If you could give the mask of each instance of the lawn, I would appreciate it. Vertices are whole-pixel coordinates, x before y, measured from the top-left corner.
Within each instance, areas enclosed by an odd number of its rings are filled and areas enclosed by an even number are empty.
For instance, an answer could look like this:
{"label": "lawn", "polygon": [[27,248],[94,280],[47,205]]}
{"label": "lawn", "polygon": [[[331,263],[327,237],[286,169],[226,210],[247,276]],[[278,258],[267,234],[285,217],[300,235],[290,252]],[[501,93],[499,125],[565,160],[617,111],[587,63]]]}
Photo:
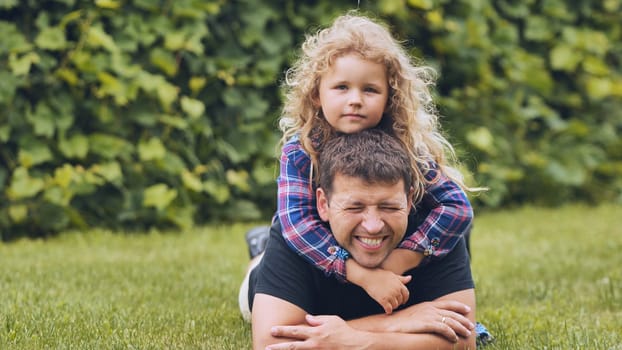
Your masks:
{"label": "lawn", "polygon": [[[237,287],[244,274],[247,257],[243,234],[251,225],[239,225],[209,226],[182,233],[172,232],[141,234],[114,233],[96,230],[87,233],[69,232],[48,240],[24,240],[0,245],[0,349],[250,349],[250,328],[240,318],[237,309]],[[477,217],[472,238],[473,266],[478,298],[478,319],[488,327],[497,341],[484,349],[622,349],[622,207],[613,205],[594,207],[573,205],[559,209],[525,208],[482,214]]]}

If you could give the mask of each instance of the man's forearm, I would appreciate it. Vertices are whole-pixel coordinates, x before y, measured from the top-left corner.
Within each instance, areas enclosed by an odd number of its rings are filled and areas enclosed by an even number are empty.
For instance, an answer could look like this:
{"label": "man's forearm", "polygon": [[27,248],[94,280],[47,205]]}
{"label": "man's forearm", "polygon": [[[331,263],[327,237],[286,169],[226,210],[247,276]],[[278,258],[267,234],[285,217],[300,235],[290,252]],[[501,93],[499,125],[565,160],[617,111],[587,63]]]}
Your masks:
{"label": "man's forearm", "polygon": [[403,333],[371,332],[362,332],[358,335],[361,342],[359,349],[372,350],[409,350],[413,349],[464,350],[475,350],[475,339],[474,335],[467,339],[461,338],[456,342],[451,342],[438,335],[426,333],[413,333],[409,334]]}

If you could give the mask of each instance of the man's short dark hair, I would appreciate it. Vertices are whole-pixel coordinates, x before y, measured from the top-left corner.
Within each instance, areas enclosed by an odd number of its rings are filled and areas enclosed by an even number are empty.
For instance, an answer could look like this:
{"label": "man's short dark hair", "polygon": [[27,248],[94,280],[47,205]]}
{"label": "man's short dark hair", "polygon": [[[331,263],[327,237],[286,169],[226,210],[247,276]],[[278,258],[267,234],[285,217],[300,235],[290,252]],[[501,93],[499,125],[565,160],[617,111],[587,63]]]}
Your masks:
{"label": "man's short dark hair", "polygon": [[379,183],[384,184],[396,184],[400,179],[404,181],[405,192],[408,193],[412,185],[412,177],[409,157],[405,149],[396,138],[379,129],[368,129],[357,133],[349,134],[340,134],[325,143],[318,160],[320,186],[328,196],[331,192],[335,176],[339,174],[361,179],[371,184]]}

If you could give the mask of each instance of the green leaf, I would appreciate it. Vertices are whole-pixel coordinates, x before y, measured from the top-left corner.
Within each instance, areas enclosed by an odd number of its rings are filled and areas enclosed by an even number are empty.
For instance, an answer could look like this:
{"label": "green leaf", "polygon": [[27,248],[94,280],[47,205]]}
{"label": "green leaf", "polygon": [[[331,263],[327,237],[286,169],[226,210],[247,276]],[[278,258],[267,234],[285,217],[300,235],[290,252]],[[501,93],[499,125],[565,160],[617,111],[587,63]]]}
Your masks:
{"label": "green leaf", "polygon": [[122,138],[107,134],[95,133],[89,136],[90,152],[101,156],[107,159],[112,159],[121,155],[124,158],[128,158],[134,150],[132,145]]}
{"label": "green leaf", "polygon": [[94,165],[88,170],[95,174],[104,178],[108,182],[117,184],[120,183],[123,178],[123,174],[119,162],[111,162],[103,163]]}
{"label": "green leaf", "polygon": [[539,42],[551,40],[554,36],[554,32],[551,31],[551,27],[549,19],[536,15],[532,15],[527,18],[525,32],[525,37],[530,40]]}
{"label": "green leaf", "polygon": [[166,218],[176,225],[178,227],[183,230],[187,230],[193,227],[194,222],[193,218],[196,211],[196,206],[192,205],[187,205],[182,207],[174,206],[169,206],[166,210]]}
{"label": "green leaf", "polygon": [[610,69],[609,64],[602,59],[592,56],[586,56],[582,63],[582,67],[586,70],[585,71],[593,75],[606,76],[610,74]]}
{"label": "green leaf", "polygon": [[235,170],[230,169],[226,171],[226,178],[228,183],[236,187],[244,192],[250,192],[250,186],[248,182],[249,180],[249,173],[244,170],[235,171]]}
{"label": "green leaf", "polygon": [[30,123],[33,126],[35,135],[43,136],[47,138],[51,138],[54,134],[55,127],[54,118],[54,114],[52,110],[49,105],[44,102],[39,102],[36,107],[34,113],[28,109],[26,112],[26,118]]}
{"label": "green leaf", "polygon": [[17,87],[18,82],[16,77],[12,74],[4,70],[0,70],[0,104],[5,104],[10,102],[14,98]]}
{"label": "green leaf", "polygon": [[88,153],[89,149],[89,145],[88,138],[81,134],[77,134],[72,136],[68,139],[60,138],[58,145],[59,149],[64,156],[68,158],[77,158],[81,159],[85,158]]}
{"label": "green leaf", "polygon": [[166,154],[166,148],[159,139],[154,137],[147,140],[141,140],[138,145],[138,150],[139,158],[143,161],[148,161],[160,159],[163,159]]}
{"label": "green leaf", "polygon": [[7,9],[7,10],[17,6],[19,2],[17,1],[19,0],[0,0],[0,8],[2,8]]}
{"label": "green leaf", "polygon": [[88,28],[87,35],[87,41],[86,39],[87,44],[93,47],[102,47],[108,51],[112,53],[119,51],[119,50],[114,41],[112,37],[105,32],[101,27],[97,26],[93,26]]}
{"label": "green leaf", "polygon": [[550,53],[550,62],[553,69],[561,70],[565,71],[570,72],[574,71],[579,63],[582,59],[582,55],[576,51],[573,47],[565,44],[559,44],[552,49]]}
{"label": "green leaf", "polygon": [[203,183],[202,183],[200,178],[195,174],[186,169],[181,172],[181,176],[182,182],[186,188],[187,188],[195,192],[202,192],[203,190]]}
{"label": "green leaf", "polygon": [[487,127],[480,127],[472,131],[469,131],[466,136],[467,141],[478,149],[492,155],[496,154],[496,150],[494,147],[494,138],[492,134]]}
{"label": "green leaf", "polygon": [[181,104],[182,110],[186,113],[193,119],[199,118],[205,111],[205,105],[199,100],[194,99],[184,96],[182,96],[181,100]]}
{"label": "green leaf", "polygon": [[7,197],[11,200],[15,200],[32,197],[39,193],[44,187],[44,181],[39,178],[34,178],[29,175],[28,170],[24,167],[17,167],[14,171],[9,188],[7,190]]}
{"label": "green leaf", "polygon": [[408,0],[407,2],[409,6],[425,10],[429,10],[433,8],[434,4],[432,0]]}
{"label": "green leaf", "polygon": [[17,58],[17,54],[11,54],[9,57],[9,65],[14,75],[18,76],[23,75],[27,75],[30,71],[32,64],[39,62],[39,57],[35,52],[30,52],[20,57],[22,58]]}
{"label": "green leaf", "polygon": [[10,125],[0,125],[0,142],[7,142],[10,138],[11,133],[11,129]]}
{"label": "green leaf", "polygon": [[10,205],[8,209],[9,216],[14,223],[20,223],[26,220],[28,216],[28,208],[26,205],[20,204],[13,204],[15,205]]}
{"label": "green leaf", "polygon": [[205,182],[204,181],[203,185],[206,192],[212,196],[217,203],[222,204],[226,202],[230,197],[230,192],[228,187],[223,183],[211,180],[209,180]]}
{"label": "green leaf", "polygon": [[150,52],[150,59],[151,63],[162,70],[166,74],[169,76],[174,76],[177,72],[178,68],[178,64],[176,59],[173,54],[160,48],[156,48]]}
{"label": "green leaf", "polygon": [[111,9],[113,10],[118,9],[122,6],[121,2],[113,0],[95,0],[95,2],[96,6],[102,8],[107,9]]}
{"label": "green leaf", "polygon": [[69,217],[66,212],[65,208],[55,204],[47,202],[42,202],[36,210],[37,214],[37,218],[43,227],[48,230],[59,231],[65,229],[69,223]]}
{"label": "green leaf", "polygon": [[33,166],[50,161],[54,158],[48,146],[40,142],[33,141],[21,147],[18,152],[18,160],[21,165],[26,168],[30,168]]}
{"label": "green leaf", "polygon": [[203,77],[193,77],[189,80],[188,85],[189,87],[194,94],[198,93],[206,85],[207,79]]}
{"label": "green leaf", "polygon": [[609,78],[589,77],[586,80],[585,87],[588,95],[591,99],[596,100],[600,100],[611,95],[612,87],[612,82]]}
{"label": "green leaf", "polygon": [[64,67],[66,68],[60,68],[54,72],[55,75],[64,81],[71,86],[75,86],[79,83],[80,79],[77,74],[75,70],[68,68]]}
{"label": "green leaf", "polygon": [[256,204],[247,200],[236,200],[226,209],[226,214],[230,219],[241,220],[257,220],[262,218],[262,213],[258,209]]}
{"label": "green leaf", "polygon": [[67,42],[65,36],[64,30],[59,27],[44,27],[41,31],[37,36],[35,40],[35,45],[40,48],[46,50],[52,50],[57,51],[62,50],[67,48]]}
{"label": "green leaf", "polygon": [[68,206],[73,196],[70,194],[73,192],[64,190],[56,186],[52,186],[54,187],[49,187],[44,191],[43,196],[44,199],[49,202],[55,204],[65,207]]}
{"label": "green leaf", "polygon": [[5,21],[0,21],[0,32],[2,35],[2,40],[0,40],[0,54],[11,53],[19,53],[32,51],[33,47],[29,40],[24,36],[14,23],[10,23]]}
{"label": "green leaf", "polygon": [[112,96],[116,104],[122,106],[126,106],[130,99],[130,96],[127,84],[121,80],[110,74],[106,72],[100,72],[96,75],[101,84],[100,86],[96,91],[96,95],[99,97]]}
{"label": "green leaf", "polygon": [[53,181],[61,188],[65,189],[69,187],[74,180],[78,175],[74,167],[69,164],[65,163],[61,167],[54,169],[54,174]]}
{"label": "green leaf", "polygon": [[143,203],[144,207],[153,207],[160,211],[164,209],[169,206],[172,201],[177,197],[177,189],[171,189],[165,184],[160,183],[149,187],[144,190]]}
{"label": "green leaf", "polygon": [[183,130],[187,129],[188,128],[188,124],[187,120],[183,118],[178,116],[162,114],[158,119],[158,121],[162,123],[162,124],[169,125],[178,129]]}

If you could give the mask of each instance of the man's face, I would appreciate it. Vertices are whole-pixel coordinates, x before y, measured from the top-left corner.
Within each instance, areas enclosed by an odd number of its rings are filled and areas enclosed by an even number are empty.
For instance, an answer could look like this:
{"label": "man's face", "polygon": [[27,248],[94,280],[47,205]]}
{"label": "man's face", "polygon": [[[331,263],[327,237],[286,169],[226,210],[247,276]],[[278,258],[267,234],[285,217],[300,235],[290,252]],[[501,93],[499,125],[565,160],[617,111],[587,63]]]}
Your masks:
{"label": "man's face", "polygon": [[365,267],[372,268],[379,266],[402,239],[407,228],[408,214],[411,207],[411,193],[405,193],[403,179],[394,184],[370,184],[358,178],[337,174],[334,179],[332,192],[329,199],[320,187],[317,191],[317,205],[320,216],[324,221],[328,221],[335,237],[341,247],[345,248],[356,262]]}

